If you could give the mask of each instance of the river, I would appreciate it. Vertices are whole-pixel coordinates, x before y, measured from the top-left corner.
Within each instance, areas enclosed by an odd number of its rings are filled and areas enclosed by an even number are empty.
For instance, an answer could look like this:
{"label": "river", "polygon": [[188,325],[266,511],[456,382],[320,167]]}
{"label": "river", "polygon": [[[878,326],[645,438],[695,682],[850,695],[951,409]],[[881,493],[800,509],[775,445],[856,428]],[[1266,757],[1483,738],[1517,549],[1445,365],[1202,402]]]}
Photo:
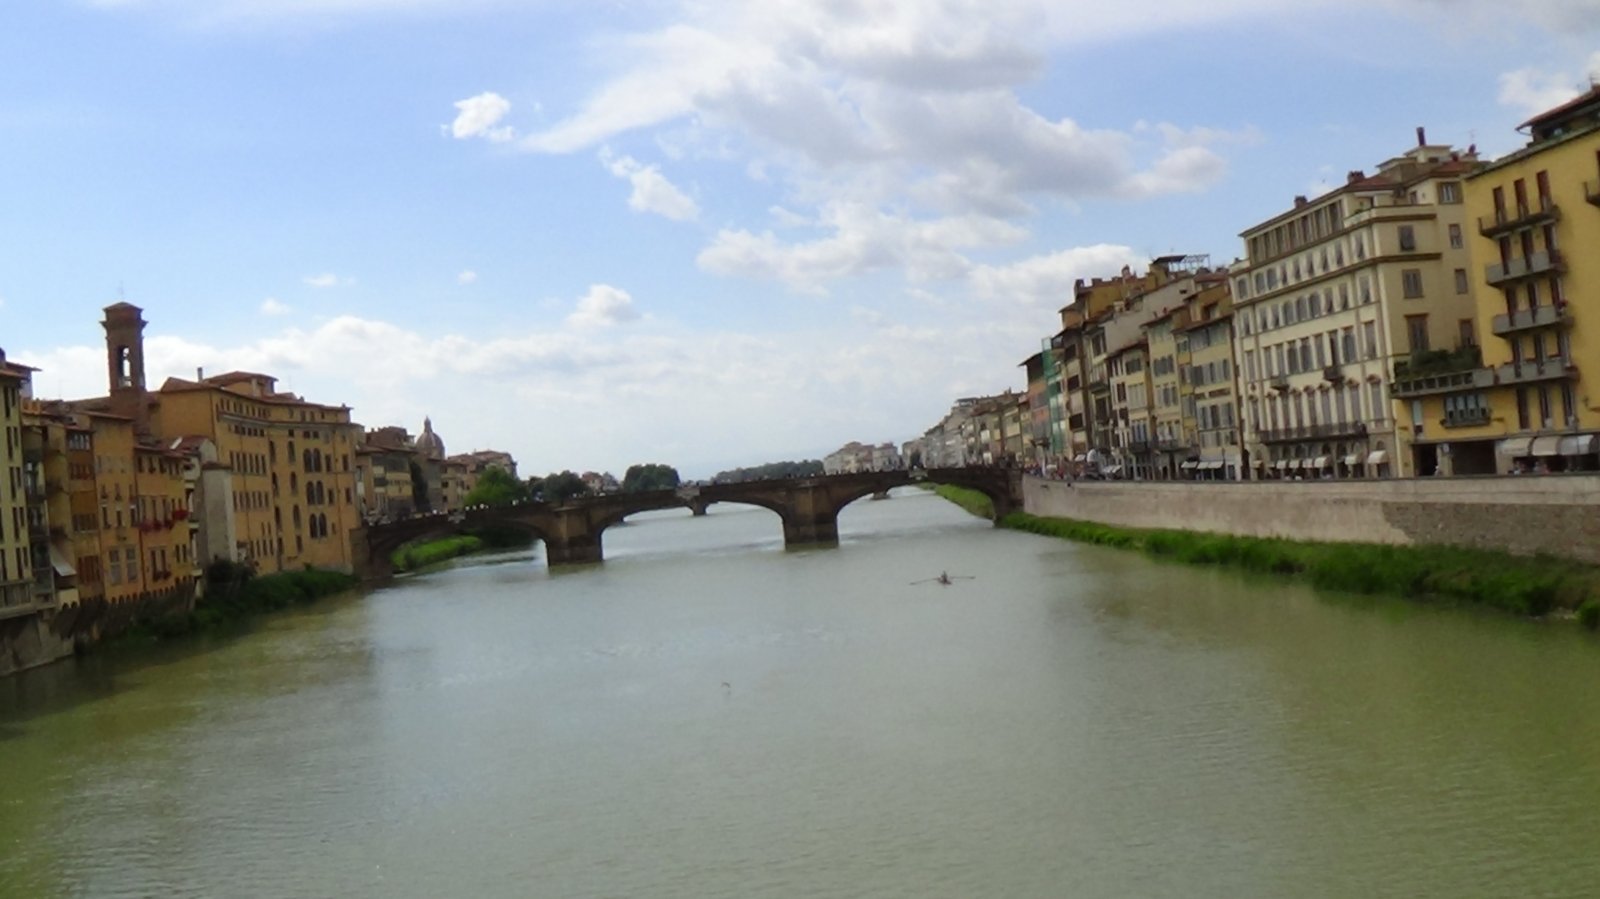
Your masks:
{"label": "river", "polygon": [[[994,529],[931,495],[903,490],[888,502],[859,501],[842,514],[840,548],[785,552],[775,515],[744,507],[643,515],[606,534],[606,564],[551,573],[533,552],[477,560],[265,620],[245,636],[67,662],[0,682],[0,897],[55,897],[1396,897],[1594,896],[1600,885],[1600,643],[1575,629],[1391,602],[1320,596],[1303,587]],[[912,585],[941,571],[973,579]]]}

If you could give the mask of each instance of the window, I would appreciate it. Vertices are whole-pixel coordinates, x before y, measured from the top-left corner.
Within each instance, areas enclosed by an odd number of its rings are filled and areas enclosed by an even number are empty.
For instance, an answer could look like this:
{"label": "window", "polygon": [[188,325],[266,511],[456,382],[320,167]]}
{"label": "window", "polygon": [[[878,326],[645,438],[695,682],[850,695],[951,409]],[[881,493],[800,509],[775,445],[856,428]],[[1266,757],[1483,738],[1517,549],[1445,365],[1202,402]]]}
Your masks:
{"label": "window", "polygon": [[1458,339],[1460,347],[1469,347],[1476,346],[1474,322],[1472,319],[1461,319],[1459,322],[1459,335]]}
{"label": "window", "polygon": [[1408,337],[1411,352],[1416,353],[1426,352],[1429,348],[1427,321],[1429,316],[1425,315],[1409,315],[1405,317]]}
{"label": "window", "polygon": [[1470,287],[1468,275],[1466,270],[1458,268],[1454,270],[1455,286],[1457,295],[1463,295],[1469,293]]}
{"label": "window", "polygon": [[1375,322],[1363,322],[1363,339],[1366,359],[1375,359],[1378,354]]}
{"label": "window", "polygon": [[1438,187],[1439,202],[1445,204],[1459,204],[1462,200],[1461,185],[1457,182],[1441,182]]}
{"label": "window", "polygon": [[1416,251],[1416,241],[1414,227],[1410,225],[1402,225],[1398,227],[1399,249],[1404,252]]}
{"label": "window", "polygon": [[1421,298],[1423,294],[1423,288],[1422,275],[1420,269],[1404,269],[1402,275],[1403,297],[1408,298]]}
{"label": "window", "polygon": [[1461,249],[1464,245],[1462,230],[1460,224],[1450,224],[1448,228],[1449,244],[1452,249]]}

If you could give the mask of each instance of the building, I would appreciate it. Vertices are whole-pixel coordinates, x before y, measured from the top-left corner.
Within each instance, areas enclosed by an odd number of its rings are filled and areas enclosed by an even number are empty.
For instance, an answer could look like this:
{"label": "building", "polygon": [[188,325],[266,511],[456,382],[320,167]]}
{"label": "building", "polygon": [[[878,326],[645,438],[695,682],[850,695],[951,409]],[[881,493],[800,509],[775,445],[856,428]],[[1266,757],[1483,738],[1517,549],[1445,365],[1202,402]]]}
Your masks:
{"label": "building", "polygon": [[22,430],[23,401],[29,395],[33,368],[8,361],[0,351],[0,426],[4,431],[4,449],[0,459],[0,533],[0,622],[19,616],[32,616],[53,606],[53,599],[36,596],[34,588],[34,568],[30,532],[30,513],[42,500],[40,484],[25,478],[25,453]]}
{"label": "building", "polygon": [[426,483],[413,438],[402,427],[388,426],[366,432],[360,446],[356,450],[358,482],[358,514],[367,522],[384,522],[401,520],[426,510]]}
{"label": "building", "polygon": [[1482,337],[1482,349],[1464,340],[1456,351],[1421,355],[1397,370],[1394,391],[1411,435],[1411,464],[1418,473],[1479,474],[1600,469],[1600,413],[1581,379],[1581,365],[1600,359],[1600,257],[1586,250],[1600,245],[1600,87],[1591,87],[1584,95],[1524,122],[1527,145],[1478,169],[1465,178],[1465,205],[1476,300],[1474,332]]}
{"label": "building", "polygon": [[1179,356],[1185,369],[1180,369],[1182,385],[1181,413],[1185,435],[1198,454],[1182,463],[1194,478],[1210,480],[1241,480],[1245,470],[1243,450],[1230,287],[1225,272],[1200,278],[1201,290],[1186,300],[1185,323],[1177,340]]}
{"label": "building", "polygon": [[1297,196],[1291,208],[1242,232],[1247,259],[1232,266],[1235,356],[1243,368],[1242,398],[1246,408],[1245,441],[1252,477],[1381,477],[1412,474],[1411,435],[1396,425],[1390,389],[1395,369],[1439,351],[1469,348],[1476,342],[1465,230],[1464,178],[1482,168],[1473,151],[1428,144],[1420,128],[1416,147],[1380,165],[1376,174],[1352,171],[1344,184],[1313,200]]}
{"label": "building", "polygon": [[[142,309],[120,302],[105,309],[109,396],[73,404],[92,416],[97,455],[115,467],[101,473],[101,492],[121,493],[143,535],[137,548],[119,532],[106,571],[107,596],[141,583],[165,590],[167,582],[181,583],[181,572],[204,566],[214,559],[189,557],[179,538],[167,532],[177,529],[175,514],[195,482],[185,476],[194,465],[226,466],[231,476],[209,478],[210,484],[230,483],[232,522],[216,517],[213,530],[235,534],[230,561],[245,562],[264,574],[307,566],[351,570],[350,531],[359,525],[353,461],[362,429],[351,420],[349,407],[315,403],[277,388],[274,376],[238,371],[210,377],[199,371],[194,379],[168,378],[157,391],[147,389],[144,370]],[[173,446],[198,446],[199,439],[211,442],[216,461],[189,460]],[[217,506],[212,502],[203,507],[202,531],[212,524]],[[217,540],[200,541],[216,553]]]}

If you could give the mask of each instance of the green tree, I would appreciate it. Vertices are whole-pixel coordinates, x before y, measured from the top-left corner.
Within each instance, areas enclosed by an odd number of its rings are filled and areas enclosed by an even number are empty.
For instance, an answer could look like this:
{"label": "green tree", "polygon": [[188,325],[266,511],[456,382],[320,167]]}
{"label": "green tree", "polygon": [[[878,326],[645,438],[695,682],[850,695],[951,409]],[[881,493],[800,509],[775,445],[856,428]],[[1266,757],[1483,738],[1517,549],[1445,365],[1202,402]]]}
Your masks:
{"label": "green tree", "polygon": [[650,463],[632,465],[626,471],[621,488],[623,492],[635,492],[674,489],[680,485],[680,476],[675,468],[666,464]]}
{"label": "green tree", "polygon": [[529,498],[528,486],[498,466],[490,466],[482,472],[473,488],[464,499],[463,503],[468,506],[486,505],[491,506],[506,506]]}
{"label": "green tree", "polygon": [[535,499],[548,503],[559,503],[590,494],[589,488],[584,483],[579,475],[569,470],[548,475],[543,478],[530,481],[529,488]]}

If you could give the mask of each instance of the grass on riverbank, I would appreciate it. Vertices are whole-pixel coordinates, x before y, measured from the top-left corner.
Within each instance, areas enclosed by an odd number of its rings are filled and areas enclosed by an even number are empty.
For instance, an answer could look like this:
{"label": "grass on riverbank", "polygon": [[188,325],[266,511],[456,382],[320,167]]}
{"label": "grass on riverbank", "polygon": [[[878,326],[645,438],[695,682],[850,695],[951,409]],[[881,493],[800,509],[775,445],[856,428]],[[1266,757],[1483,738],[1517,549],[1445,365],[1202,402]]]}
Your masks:
{"label": "grass on riverbank", "polygon": [[214,630],[293,605],[310,603],[321,598],[359,587],[359,579],[352,575],[325,569],[306,569],[256,577],[249,574],[243,567],[229,563],[215,563],[208,569],[205,595],[197,602],[194,610],[184,615],[172,615],[144,623],[129,631],[126,636],[129,641],[165,639]]}
{"label": "grass on riverbank", "polygon": [[391,555],[391,565],[396,572],[412,572],[454,558],[490,550],[520,549],[531,545],[536,539],[532,533],[514,528],[491,527],[474,530],[470,533],[452,536],[404,547]]}
{"label": "grass on riverbank", "polygon": [[931,489],[939,496],[957,505],[974,516],[992,520],[994,515],[993,503],[987,496],[975,490],[949,485],[933,485]]}
{"label": "grass on riverbank", "polygon": [[412,571],[461,556],[482,551],[485,545],[483,540],[475,536],[462,535],[449,537],[405,547],[395,552],[390,559],[395,572]]}
{"label": "grass on riverbank", "polygon": [[1137,529],[1014,513],[1001,522],[1006,527],[1075,541],[1131,549],[1192,564],[1220,565],[1257,572],[1302,577],[1318,588],[1362,594],[1389,594],[1411,599],[1439,599],[1484,606],[1535,618],[1557,613],[1574,613],[1587,628],[1600,628],[1600,568],[1546,557],[1527,557],[1458,547],[1317,543],[1181,531]]}

